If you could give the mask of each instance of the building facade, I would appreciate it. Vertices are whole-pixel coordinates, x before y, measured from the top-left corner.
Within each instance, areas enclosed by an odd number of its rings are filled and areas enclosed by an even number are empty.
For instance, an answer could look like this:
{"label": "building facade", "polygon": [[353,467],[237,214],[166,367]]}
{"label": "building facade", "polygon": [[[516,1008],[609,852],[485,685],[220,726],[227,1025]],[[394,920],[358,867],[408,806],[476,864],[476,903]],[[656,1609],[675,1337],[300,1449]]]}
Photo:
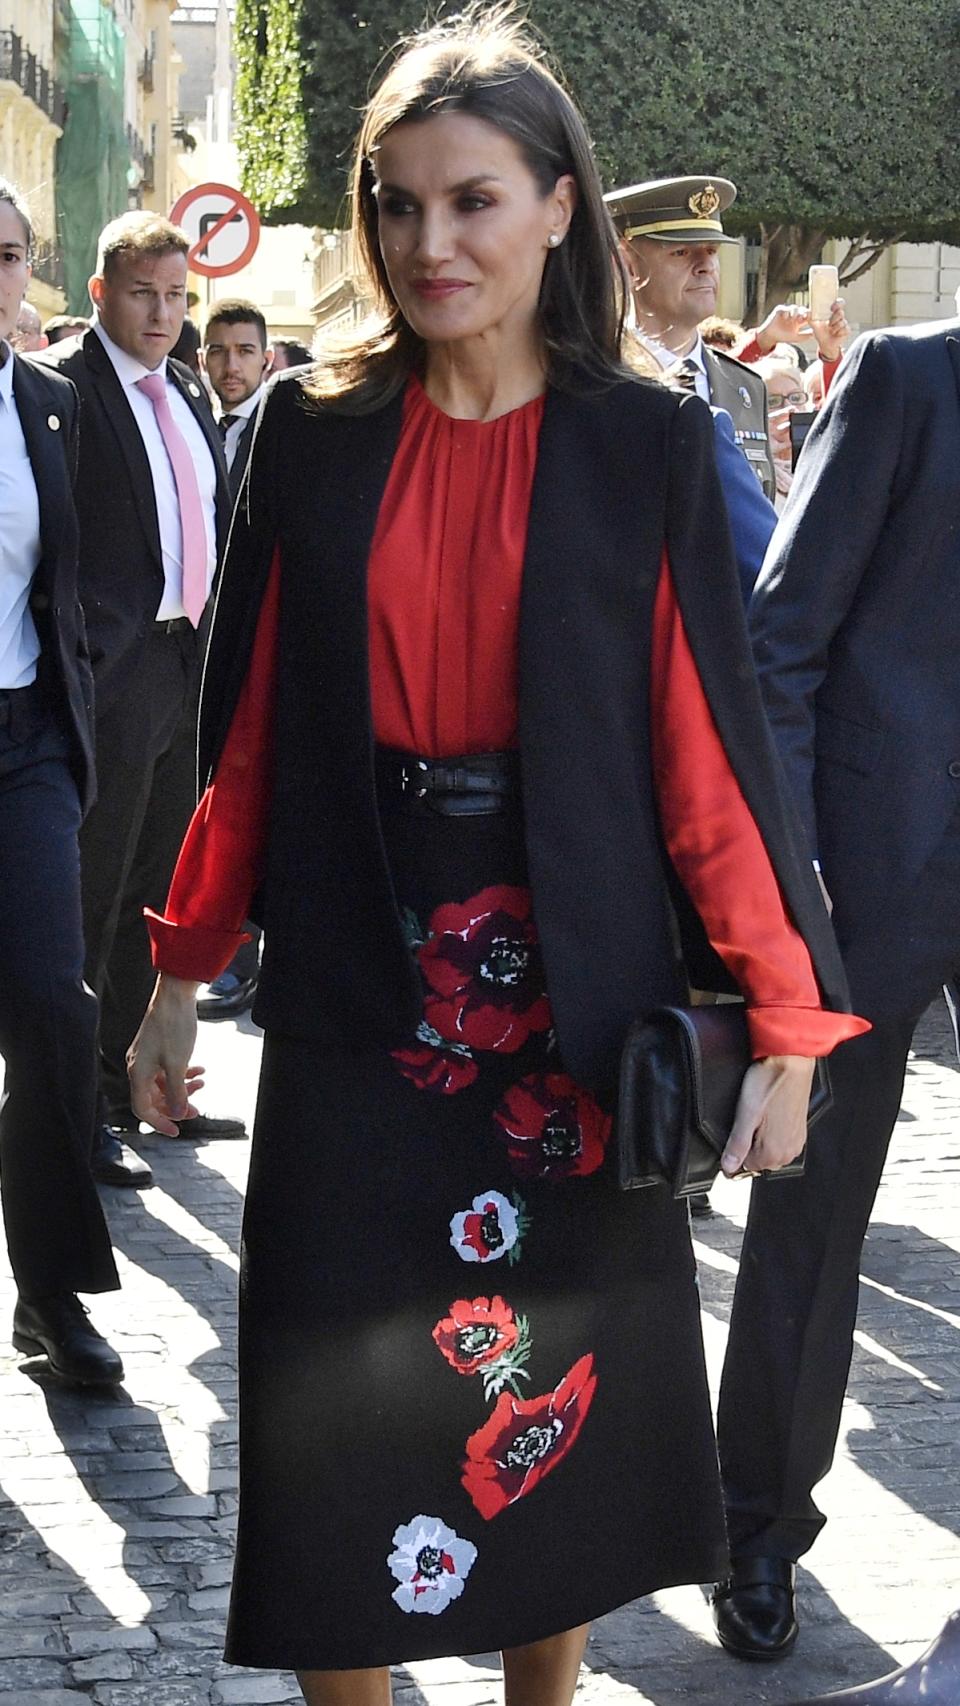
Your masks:
{"label": "building facade", "polygon": [[55,179],[56,149],[64,124],[64,89],[57,73],[56,42],[61,13],[51,0],[5,0],[0,31],[0,173],[15,183],[28,200],[38,239],[38,252],[28,297],[44,318],[61,311],[64,305],[62,268],[56,240]]}

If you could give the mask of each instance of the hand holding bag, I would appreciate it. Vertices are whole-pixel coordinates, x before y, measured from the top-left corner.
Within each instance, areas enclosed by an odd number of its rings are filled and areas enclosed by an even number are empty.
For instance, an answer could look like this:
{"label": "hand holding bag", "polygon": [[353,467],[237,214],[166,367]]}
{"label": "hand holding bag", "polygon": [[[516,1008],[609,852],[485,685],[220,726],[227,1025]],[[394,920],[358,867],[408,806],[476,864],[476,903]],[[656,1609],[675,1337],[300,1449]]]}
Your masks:
{"label": "hand holding bag", "polygon": [[[739,1003],[686,1008],[662,1006],[630,1027],[621,1059],[617,1129],[617,1156],[621,1189],[632,1189],[667,1182],[676,1198],[707,1191],[719,1173],[721,1157],[732,1127],[743,1078],[753,1059],[745,1010]],[[818,1058],[808,1113],[808,1129],[830,1107],[832,1098],[825,1060]],[[796,1176],[804,1171],[804,1154],[768,1176],[774,1178]]]}

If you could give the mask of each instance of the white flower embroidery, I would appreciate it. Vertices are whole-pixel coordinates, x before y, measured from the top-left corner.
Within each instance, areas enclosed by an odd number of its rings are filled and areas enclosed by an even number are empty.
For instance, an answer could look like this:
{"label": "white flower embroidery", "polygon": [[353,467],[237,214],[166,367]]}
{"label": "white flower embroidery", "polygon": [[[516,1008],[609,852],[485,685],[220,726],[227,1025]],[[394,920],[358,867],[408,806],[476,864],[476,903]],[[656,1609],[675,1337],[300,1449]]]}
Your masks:
{"label": "white flower embroidery", "polygon": [[512,1251],[523,1231],[519,1209],[522,1205],[511,1202],[499,1192],[491,1190],[474,1197],[470,1210],[455,1214],[450,1222],[451,1234],[450,1243],[463,1261],[470,1262],[485,1262],[497,1260]]}
{"label": "white flower embroidery", "polygon": [[392,1540],[396,1549],[387,1559],[388,1566],[399,1584],[391,1596],[403,1612],[437,1615],[462,1593],[465,1580],[477,1556],[477,1549],[472,1543],[460,1537],[437,1517],[418,1515],[411,1522],[396,1529]]}

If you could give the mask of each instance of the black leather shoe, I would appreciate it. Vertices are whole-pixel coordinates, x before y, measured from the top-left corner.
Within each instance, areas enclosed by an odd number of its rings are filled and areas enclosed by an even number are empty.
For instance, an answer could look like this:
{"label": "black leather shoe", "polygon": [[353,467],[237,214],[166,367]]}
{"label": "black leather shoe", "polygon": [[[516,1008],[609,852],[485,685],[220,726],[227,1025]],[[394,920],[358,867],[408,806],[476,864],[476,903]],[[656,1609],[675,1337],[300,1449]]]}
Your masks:
{"label": "black leather shoe", "polygon": [[122,1381],[124,1372],[121,1358],[91,1324],[86,1309],[74,1293],[52,1294],[30,1303],[18,1297],[14,1312],[12,1342],[15,1349],[29,1356],[46,1355],[51,1369],[64,1380],[83,1385],[113,1385]]}
{"label": "black leather shoe", "polygon": [[98,1130],[91,1159],[91,1166],[94,1177],[98,1182],[132,1188],[146,1188],[153,1183],[152,1169],[122,1141],[118,1131],[104,1124]]}
{"label": "black leather shoe", "polygon": [[227,1117],[219,1118],[201,1114],[178,1122],[179,1138],[197,1141],[232,1139],[241,1139],[247,1136],[246,1126],[242,1119]]}
{"label": "black leather shoe", "polygon": [[210,983],[201,987],[197,997],[197,1013],[200,1020],[209,1021],[238,1015],[248,1010],[252,1003],[257,987],[257,977],[241,978],[228,969]]}
{"label": "black leather shoe", "polygon": [[711,1218],[715,1212],[710,1201],[709,1193],[705,1191],[696,1193],[688,1198],[688,1204],[691,1216],[695,1218]]}
{"label": "black leather shoe", "polygon": [[960,1698],[960,1611],[952,1615],[938,1637],[920,1658],[875,1682],[846,1689],[806,1701],[801,1706],[956,1706]]}
{"label": "black leather shoe", "polygon": [[790,1560],[778,1557],[762,1556],[733,1560],[730,1576],[715,1588],[712,1602],[714,1621],[720,1643],[727,1652],[749,1661],[772,1661],[785,1656],[793,1648],[799,1632],[795,1597],[796,1565]]}

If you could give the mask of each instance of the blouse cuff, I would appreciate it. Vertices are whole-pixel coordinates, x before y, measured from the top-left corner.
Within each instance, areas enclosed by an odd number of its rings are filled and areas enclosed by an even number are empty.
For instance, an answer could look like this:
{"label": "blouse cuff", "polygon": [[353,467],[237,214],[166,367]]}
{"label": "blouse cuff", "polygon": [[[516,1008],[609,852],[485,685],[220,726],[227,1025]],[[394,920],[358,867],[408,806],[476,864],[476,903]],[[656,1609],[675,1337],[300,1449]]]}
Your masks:
{"label": "blouse cuff", "polygon": [[188,981],[210,982],[225,970],[242,944],[251,940],[250,932],[234,932],[195,925],[180,925],[160,915],[148,907],[143,911],[151,941],[152,962],[157,970]]}
{"label": "blouse cuff", "polygon": [[868,1032],[872,1027],[869,1022],[857,1016],[817,1008],[765,1005],[758,1007],[747,1006],[746,1013],[753,1057],[757,1059],[770,1055],[795,1055],[815,1057],[828,1055],[839,1043]]}

